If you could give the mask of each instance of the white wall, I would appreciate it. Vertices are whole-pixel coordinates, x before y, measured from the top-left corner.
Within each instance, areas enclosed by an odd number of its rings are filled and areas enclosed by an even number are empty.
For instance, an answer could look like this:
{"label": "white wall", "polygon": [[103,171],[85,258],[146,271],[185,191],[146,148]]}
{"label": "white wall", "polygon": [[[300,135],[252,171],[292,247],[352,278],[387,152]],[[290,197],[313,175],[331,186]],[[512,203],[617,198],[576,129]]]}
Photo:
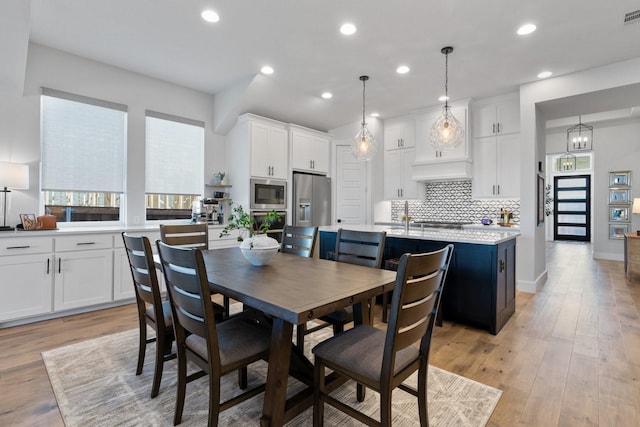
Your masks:
{"label": "white wall", "polygon": [[43,213],[39,201],[40,123],[40,87],[46,87],[81,95],[128,105],[127,164],[127,198],[128,207],[127,224],[141,223],[145,216],[144,180],[145,120],[145,110],[151,110],[205,122],[205,158],[193,160],[205,162],[205,180],[210,181],[215,171],[225,171],[227,162],[224,136],[213,134],[214,100],[213,96],[46,47],[30,43],[23,94],[15,88],[0,87],[0,160],[30,164],[30,190],[21,192],[17,191],[11,193],[11,207],[8,213],[9,223],[17,223],[19,213]]}

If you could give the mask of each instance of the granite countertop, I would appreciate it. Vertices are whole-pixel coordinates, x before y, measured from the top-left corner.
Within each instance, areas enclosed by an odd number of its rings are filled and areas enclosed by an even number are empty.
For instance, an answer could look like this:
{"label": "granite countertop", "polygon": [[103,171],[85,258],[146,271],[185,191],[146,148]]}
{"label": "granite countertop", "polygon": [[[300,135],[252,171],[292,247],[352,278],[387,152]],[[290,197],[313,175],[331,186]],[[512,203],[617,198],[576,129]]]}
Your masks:
{"label": "granite countertop", "polygon": [[319,227],[319,231],[327,231],[334,232],[341,228],[358,231],[387,231],[387,237],[409,238],[414,239],[442,241],[457,243],[466,243],[490,245],[495,245],[515,238],[520,235],[519,230],[514,230],[510,228],[508,232],[504,230],[505,227],[493,226],[483,226],[487,228],[478,229],[472,228],[455,229],[437,228],[427,228],[411,227],[407,233],[402,225],[377,224],[379,225],[345,225],[325,226]]}

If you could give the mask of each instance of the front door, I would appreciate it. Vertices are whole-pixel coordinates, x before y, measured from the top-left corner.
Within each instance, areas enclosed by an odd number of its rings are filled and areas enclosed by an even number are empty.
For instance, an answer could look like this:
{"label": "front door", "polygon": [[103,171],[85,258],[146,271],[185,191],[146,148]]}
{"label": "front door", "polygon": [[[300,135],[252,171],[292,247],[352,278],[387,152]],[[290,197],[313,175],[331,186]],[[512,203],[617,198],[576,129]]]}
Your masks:
{"label": "front door", "polygon": [[591,240],[590,233],[590,222],[591,218],[590,207],[590,175],[575,175],[571,176],[555,176],[554,181],[554,240],[583,241],[589,242]]}

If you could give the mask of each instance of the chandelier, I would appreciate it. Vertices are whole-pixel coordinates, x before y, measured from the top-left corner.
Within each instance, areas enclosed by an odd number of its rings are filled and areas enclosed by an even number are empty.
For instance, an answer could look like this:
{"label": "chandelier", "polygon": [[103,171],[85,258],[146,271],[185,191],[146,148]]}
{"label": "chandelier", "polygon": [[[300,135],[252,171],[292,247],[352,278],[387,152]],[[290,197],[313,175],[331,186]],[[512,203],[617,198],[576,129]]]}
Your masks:
{"label": "chandelier", "polygon": [[442,113],[432,126],[430,136],[430,143],[438,150],[452,150],[462,142],[464,137],[464,130],[462,125],[454,116],[450,110],[448,102],[448,55],[453,51],[453,47],[445,47],[441,49],[441,53],[445,55],[445,104]]}
{"label": "chandelier", "polygon": [[368,129],[365,119],[365,82],[370,78],[367,76],[360,76],[358,80],[361,80],[363,85],[363,98],[362,117],[361,128],[357,135],[353,139],[351,146],[352,154],[359,160],[364,160],[364,161],[372,159],[375,155],[377,151],[377,147],[375,139]]}
{"label": "chandelier", "polygon": [[585,151],[592,150],[593,138],[593,126],[582,124],[580,115],[578,124],[567,129],[567,151]]}

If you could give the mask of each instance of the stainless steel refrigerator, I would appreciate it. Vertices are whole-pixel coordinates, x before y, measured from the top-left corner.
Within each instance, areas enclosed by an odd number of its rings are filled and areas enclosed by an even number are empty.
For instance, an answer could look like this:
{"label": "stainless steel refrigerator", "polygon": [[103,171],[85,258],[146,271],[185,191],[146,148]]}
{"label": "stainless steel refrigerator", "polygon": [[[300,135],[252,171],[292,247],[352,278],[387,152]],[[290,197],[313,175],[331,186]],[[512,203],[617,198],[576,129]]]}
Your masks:
{"label": "stainless steel refrigerator", "polygon": [[293,178],[293,225],[298,226],[316,226],[331,225],[331,179],[325,176],[321,176],[301,173],[294,173]]}

